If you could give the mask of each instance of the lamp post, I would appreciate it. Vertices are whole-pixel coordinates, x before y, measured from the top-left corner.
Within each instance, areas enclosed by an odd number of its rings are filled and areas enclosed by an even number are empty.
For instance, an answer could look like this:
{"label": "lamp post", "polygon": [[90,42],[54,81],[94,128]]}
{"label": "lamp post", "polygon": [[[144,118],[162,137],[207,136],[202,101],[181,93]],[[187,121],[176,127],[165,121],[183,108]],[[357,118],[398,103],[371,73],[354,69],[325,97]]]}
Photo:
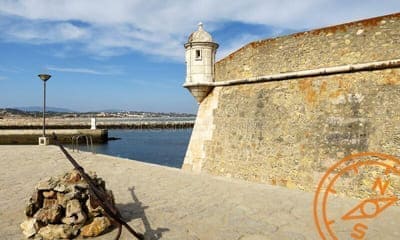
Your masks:
{"label": "lamp post", "polygon": [[46,83],[51,77],[51,75],[47,74],[39,74],[38,77],[42,80],[44,85],[43,86],[43,130],[42,137],[39,137],[39,145],[48,145],[48,139],[46,138],[45,129],[45,120],[46,102]]}

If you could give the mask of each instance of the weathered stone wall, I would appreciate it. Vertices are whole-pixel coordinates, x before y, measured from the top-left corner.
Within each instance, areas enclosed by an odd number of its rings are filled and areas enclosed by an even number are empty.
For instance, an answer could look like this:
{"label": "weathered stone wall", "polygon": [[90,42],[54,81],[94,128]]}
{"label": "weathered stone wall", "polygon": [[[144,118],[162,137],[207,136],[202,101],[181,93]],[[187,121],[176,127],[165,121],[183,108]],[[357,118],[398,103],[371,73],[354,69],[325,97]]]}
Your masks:
{"label": "weathered stone wall", "polygon": [[198,173],[202,171],[203,165],[203,160],[206,156],[206,150],[205,146],[211,141],[213,136],[213,132],[215,128],[214,121],[214,111],[218,106],[219,93],[221,88],[215,88],[213,92],[209,94],[199,107],[197,117],[188,148],[182,168],[184,170],[192,171]]}
{"label": "weathered stone wall", "polygon": [[[201,172],[300,189],[308,191],[314,191],[319,181],[329,167],[344,157],[354,153],[367,152],[378,152],[400,157],[400,67],[386,69],[351,72],[283,80],[215,87],[200,105],[194,129],[183,168],[196,172]],[[216,82],[259,77],[272,74],[379,61],[400,59],[400,13],[371,19],[252,43],[250,43],[216,64]],[[383,171],[366,167],[356,177],[351,174],[343,176],[343,181],[335,186],[337,193],[362,198],[376,193],[373,189],[374,182]],[[400,194],[400,176],[387,175],[385,180],[390,180],[389,193]]]}
{"label": "weathered stone wall", "polygon": [[[400,156],[400,100],[400,69],[393,69],[343,74],[319,77],[241,85],[215,88],[212,94],[205,100],[208,105],[200,106],[198,118],[208,119],[208,138],[202,136],[196,131],[197,121],[188,154],[194,162],[187,162],[186,168],[192,166],[201,166],[202,172],[259,182],[280,185],[309,191],[313,191],[324,172],[335,162],[352,153],[371,151]],[[400,189],[400,179],[394,179],[391,186]],[[350,195],[363,194],[350,188]],[[209,107],[210,101],[214,103],[213,109]],[[212,116],[205,115],[212,110]],[[198,138],[194,143],[193,138]]]}
{"label": "weathered stone wall", "polygon": [[289,35],[272,39],[268,39],[250,43],[215,64],[215,81],[220,81],[242,79],[272,74],[312,69],[356,63],[377,61],[400,58],[400,13],[390,15],[336,26]]}

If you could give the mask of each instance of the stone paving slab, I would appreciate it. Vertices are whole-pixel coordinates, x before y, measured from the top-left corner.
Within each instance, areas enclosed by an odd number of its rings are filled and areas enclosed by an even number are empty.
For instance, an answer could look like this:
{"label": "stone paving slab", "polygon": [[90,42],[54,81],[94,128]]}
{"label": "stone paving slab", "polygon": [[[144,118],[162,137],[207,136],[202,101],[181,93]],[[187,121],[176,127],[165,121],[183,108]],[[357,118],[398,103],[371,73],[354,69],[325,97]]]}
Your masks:
{"label": "stone paving slab", "polygon": [[[203,175],[196,175],[176,169],[108,156],[81,152],[72,154],[87,170],[96,171],[99,176],[106,180],[108,188],[113,190],[118,206],[121,210],[123,216],[131,226],[141,232],[145,232],[147,239],[218,239],[241,240],[268,239],[320,239],[316,230],[312,213],[313,194],[279,187]],[[28,198],[37,182],[48,176],[58,175],[72,168],[70,164],[56,146],[0,146],[0,239],[24,239],[19,226],[24,218],[23,210]],[[375,219],[368,220],[368,228],[366,239],[400,239],[400,231],[398,227],[400,220],[400,208],[391,207]],[[330,210],[335,214],[340,214],[360,203],[356,200],[334,198]],[[351,239],[350,234],[355,223],[335,226],[341,239]],[[115,230],[95,239],[113,239],[117,231]],[[132,239],[125,229],[121,239]]]}

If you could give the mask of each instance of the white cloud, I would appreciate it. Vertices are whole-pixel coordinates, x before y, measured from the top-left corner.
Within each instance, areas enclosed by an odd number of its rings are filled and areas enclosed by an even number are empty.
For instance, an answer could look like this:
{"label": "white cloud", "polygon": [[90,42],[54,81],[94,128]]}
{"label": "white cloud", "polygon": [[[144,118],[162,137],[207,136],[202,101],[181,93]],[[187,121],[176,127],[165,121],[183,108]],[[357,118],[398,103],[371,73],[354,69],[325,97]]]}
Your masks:
{"label": "white cloud", "polygon": [[86,39],[90,36],[90,32],[86,29],[81,28],[67,22],[59,23],[36,21],[31,22],[27,21],[21,21],[9,26],[5,30],[5,35],[7,35],[9,39],[20,41],[24,41],[32,43],[52,43],[73,41],[77,41]]}
{"label": "white cloud", "polygon": [[7,78],[8,77],[2,76],[0,76],[0,81],[6,80]]}
{"label": "white cloud", "polygon": [[45,68],[52,71],[61,72],[80,73],[86,74],[101,75],[110,75],[121,74],[121,70],[117,68],[111,67],[104,67],[104,70],[99,70],[87,68],[71,68],[63,67],[49,66]]}
{"label": "white cloud", "polygon": [[[246,0],[240,1],[216,0],[166,0],[162,1],[152,0],[57,0],[0,0],[0,20],[7,20],[0,24],[0,30],[3,40],[14,41],[21,41],[33,43],[78,42],[88,51],[92,54],[103,56],[117,55],[129,51],[139,51],[143,53],[179,60],[183,59],[183,44],[190,33],[195,30],[197,21],[203,21],[207,30],[216,30],[222,26],[222,22],[231,21],[272,26],[277,29],[303,29],[319,27],[381,15],[395,12],[400,10],[400,0],[386,0],[383,5],[382,0],[356,0],[352,1],[338,0],[304,0],[300,1],[286,0]],[[235,39],[229,45],[235,45],[240,40]]]}

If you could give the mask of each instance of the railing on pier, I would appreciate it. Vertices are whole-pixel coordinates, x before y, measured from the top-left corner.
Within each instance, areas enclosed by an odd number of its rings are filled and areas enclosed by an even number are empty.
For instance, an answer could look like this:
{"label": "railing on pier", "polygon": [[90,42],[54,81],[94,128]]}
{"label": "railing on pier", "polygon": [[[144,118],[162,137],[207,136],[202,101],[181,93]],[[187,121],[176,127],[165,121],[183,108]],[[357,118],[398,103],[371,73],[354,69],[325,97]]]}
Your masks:
{"label": "railing on pier", "polygon": [[76,135],[71,137],[72,143],[72,149],[74,153],[75,149],[78,153],[79,152],[80,140],[84,140],[84,144],[86,141],[86,148],[87,150],[93,152],[91,153],[95,153],[95,151],[93,145],[93,141],[92,136],[86,135]]}

